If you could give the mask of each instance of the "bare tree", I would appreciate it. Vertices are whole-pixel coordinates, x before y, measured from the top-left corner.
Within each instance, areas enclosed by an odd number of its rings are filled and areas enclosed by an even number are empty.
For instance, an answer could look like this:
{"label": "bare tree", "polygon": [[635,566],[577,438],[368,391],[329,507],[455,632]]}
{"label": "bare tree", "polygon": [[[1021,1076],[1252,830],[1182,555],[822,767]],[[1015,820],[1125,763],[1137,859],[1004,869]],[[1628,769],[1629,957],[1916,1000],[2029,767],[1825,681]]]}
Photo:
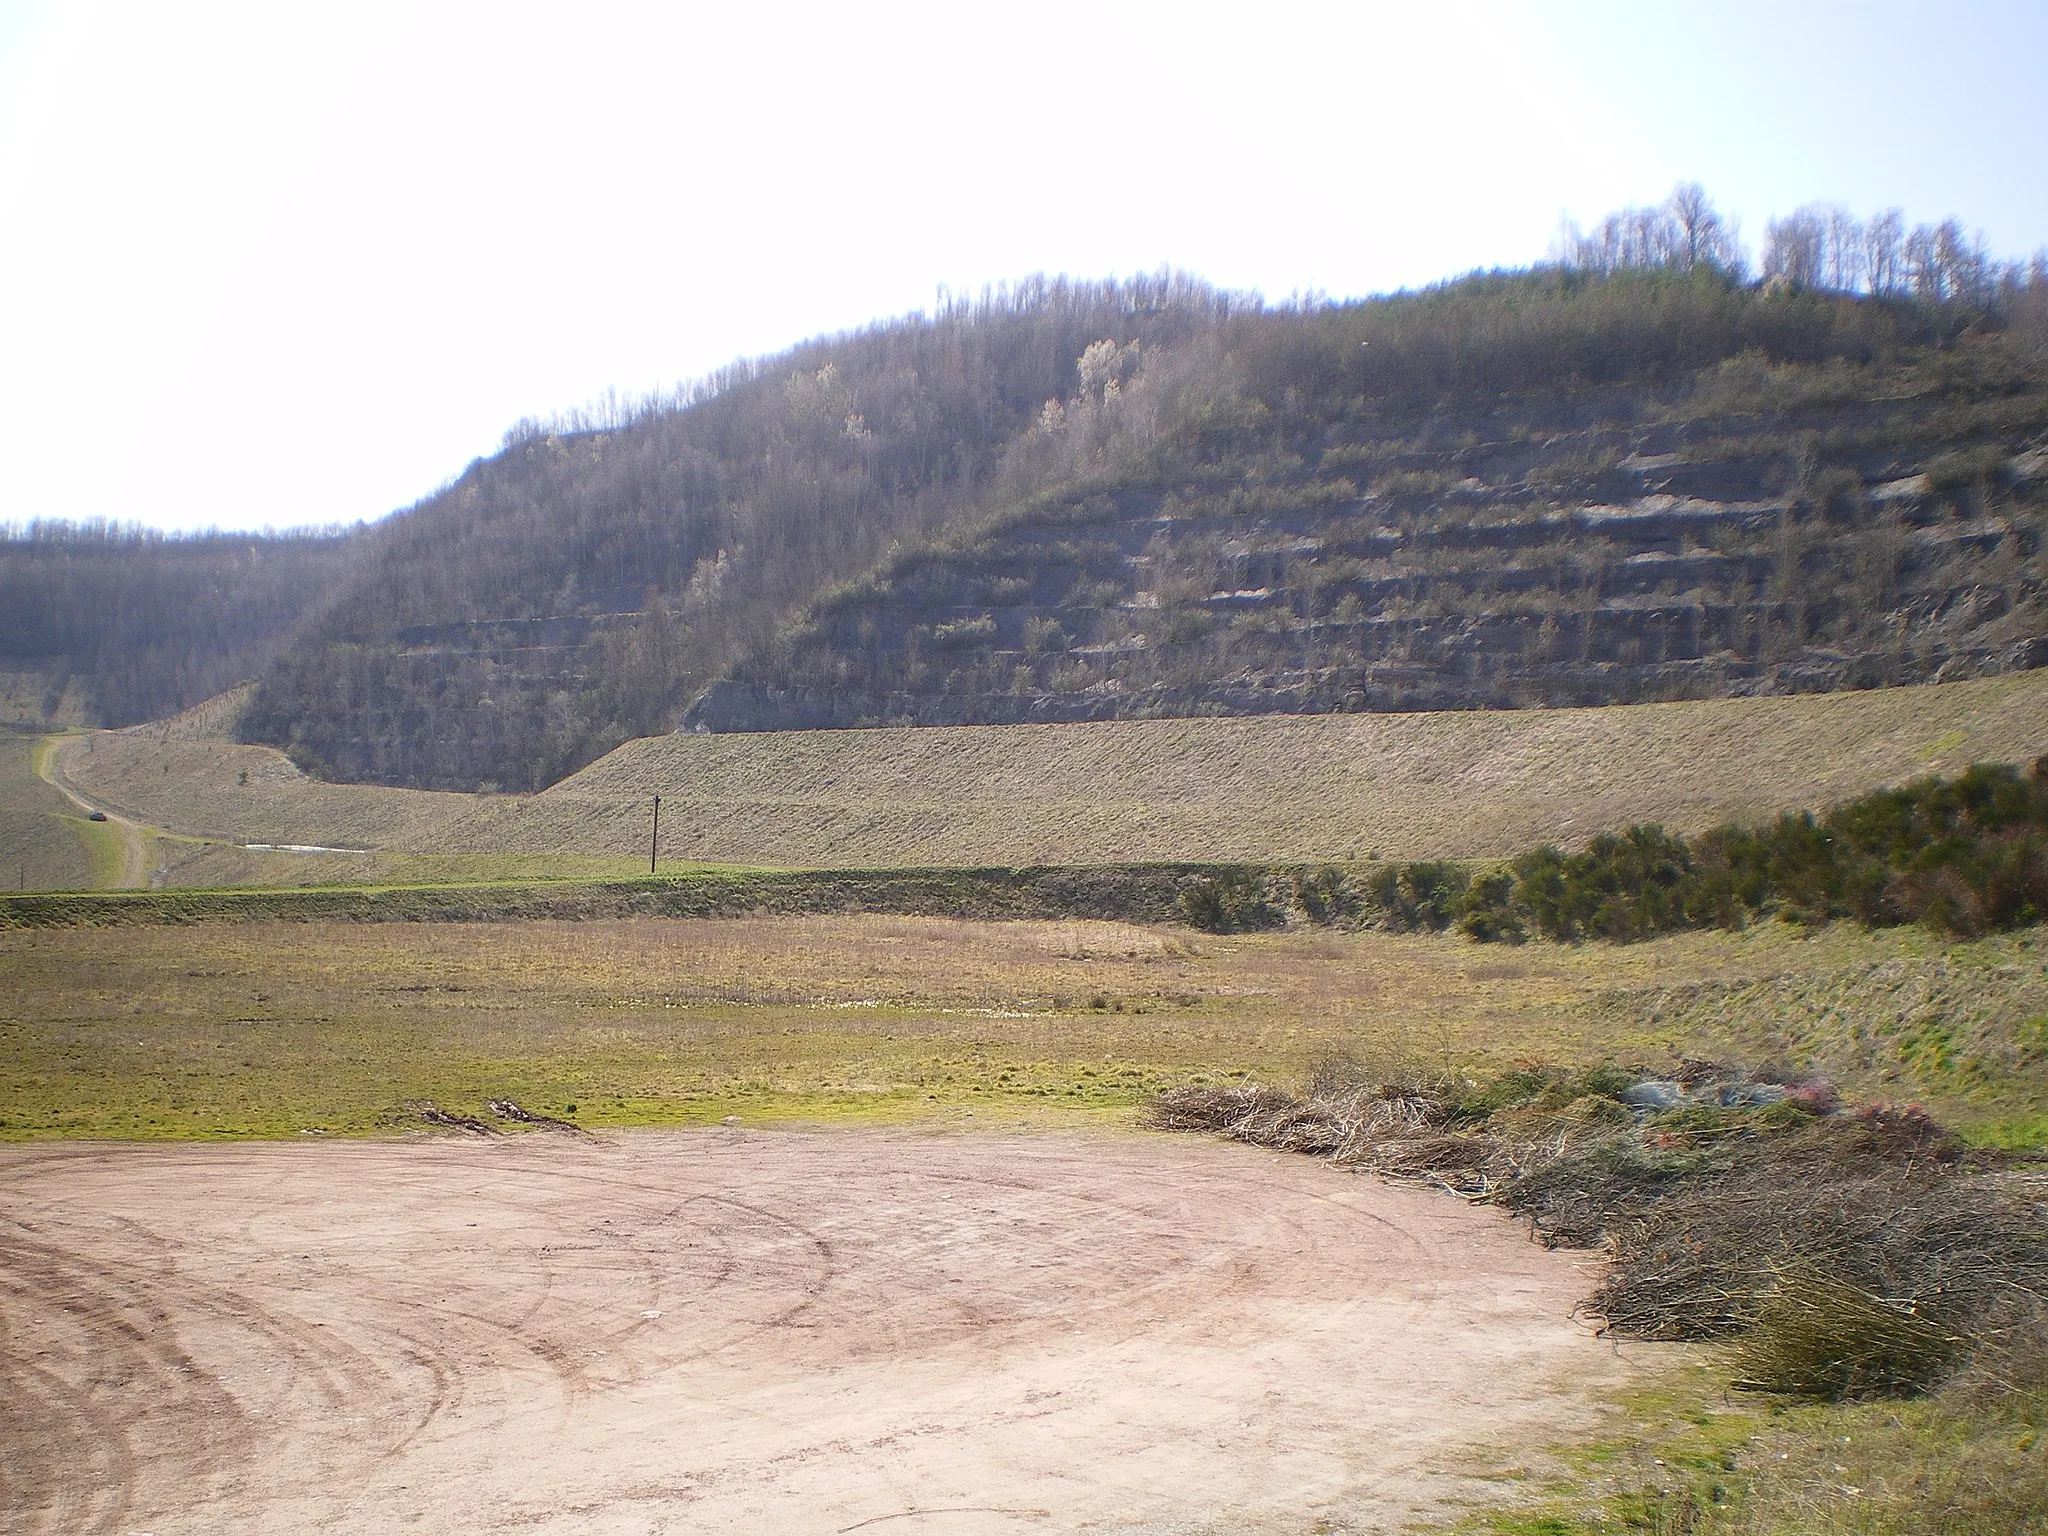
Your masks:
{"label": "bare tree", "polygon": [[1686,270],[1703,263],[1731,272],[1738,272],[1743,262],[1734,229],[1714,205],[1703,187],[1697,182],[1681,182],[1673,189],[1664,210],[1675,229],[1674,264]]}
{"label": "bare tree", "polygon": [[1863,227],[1863,265],[1869,293],[1886,296],[1899,292],[1902,285],[1902,245],[1905,227],[1902,211],[1894,208],[1873,215]]}
{"label": "bare tree", "polygon": [[1608,215],[1587,234],[1572,225],[1562,234],[1558,256],[1564,265],[1603,274],[1632,269],[1649,269],[1681,265],[1682,237],[1677,223],[1664,208],[1630,208]]}
{"label": "bare tree", "polygon": [[1863,277],[1863,225],[1842,205],[1829,205],[1825,211],[1826,229],[1824,286],[1839,292],[1855,292],[1860,290]]}
{"label": "bare tree", "polygon": [[1973,240],[1953,217],[1938,225],[1918,225],[1905,239],[1901,250],[1905,284],[1917,299],[1938,303],[1959,300],[1980,300],[1987,296],[1991,286],[1992,264],[1980,238]]}
{"label": "bare tree", "polygon": [[1745,264],[1734,224],[1720,213],[1699,183],[1688,182],[1677,185],[1664,203],[1653,208],[1629,207],[1608,215],[1586,232],[1574,223],[1564,223],[1552,248],[1552,259],[1569,268],[1607,275],[1626,270],[1669,269],[1688,271],[1702,263],[1739,276]]}
{"label": "bare tree", "polygon": [[1766,280],[1782,282],[1796,288],[1823,287],[1827,244],[1827,220],[1816,207],[1810,205],[1796,210],[1784,219],[1769,221],[1767,227],[1762,269]]}

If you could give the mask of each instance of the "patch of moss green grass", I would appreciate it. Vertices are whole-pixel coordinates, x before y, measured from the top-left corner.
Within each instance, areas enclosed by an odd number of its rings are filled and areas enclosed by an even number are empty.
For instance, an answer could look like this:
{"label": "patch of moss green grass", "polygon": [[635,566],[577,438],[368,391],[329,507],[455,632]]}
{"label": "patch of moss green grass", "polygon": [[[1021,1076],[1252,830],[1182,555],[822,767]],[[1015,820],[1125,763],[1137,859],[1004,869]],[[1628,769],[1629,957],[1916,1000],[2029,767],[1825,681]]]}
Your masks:
{"label": "patch of moss green grass", "polygon": [[1746,977],[1648,987],[1609,996],[1617,1038],[1645,1035],[1720,1041],[1736,1058],[1828,1075],[1867,1098],[1925,1102],[1972,1145],[2018,1150],[2048,1146],[2048,930],[2037,927],[1961,943],[1916,927],[1894,930],[1894,943],[1873,947],[1837,924],[1800,940],[1805,958]]}
{"label": "patch of moss green grass", "polygon": [[74,804],[48,783],[49,760],[63,743],[76,731],[43,736],[34,741],[27,756],[30,768],[55,805],[62,808],[44,813],[66,828],[84,846],[89,864],[88,884],[94,889],[108,889],[120,885],[125,863],[125,838],[119,829],[109,822],[96,822],[75,809]]}
{"label": "patch of moss green grass", "polygon": [[58,819],[78,837],[85,847],[90,864],[90,883],[94,889],[108,889],[119,885],[124,868],[125,846],[121,832],[110,823],[93,821],[82,815],[63,814]]}
{"label": "patch of moss green grass", "polygon": [[2048,1388],[2039,1381],[1966,1376],[1923,1398],[1853,1403],[1804,1403],[1733,1392],[1724,1361],[1714,1351],[1682,1350],[1662,1365],[1648,1366],[1642,1384],[1602,1405],[1602,1425],[1581,1442],[1552,1448],[1547,1466],[1509,1499],[1458,1518],[1449,1528],[1475,1536],[1607,1536],[1633,1531],[1655,1536],[2011,1536],[2048,1531]]}
{"label": "patch of moss green grass", "polygon": [[497,1096],[594,1126],[689,1125],[736,1116],[751,1123],[903,1120],[964,1114],[1122,1116],[1170,1081],[1272,1064],[1264,1009],[1225,1008],[1211,1024],[1186,972],[1204,968],[1173,939],[1109,924],[974,924],[912,919],[822,918],[466,925],[221,924],[182,929],[28,931],[0,937],[0,1137],[80,1136],[146,1139],[375,1133],[419,1122],[405,1106],[421,1099],[473,1114]]}
{"label": "patch of moss green grass", "polygon": [[887,1124],[976,1113],[994,1119],[1123,1117],[1186,1067],[1179,1060],[1147,1061],[1113,1050],[1085,1061],[1072,1054],[1041,1056],[1017,1038],[967,1039],[951,1050],[884,1033],[892,1019],[871,1032],[820,1028],[794,1010],[774,1010],[706,1046],[701,1009],[665,1019],[537,1033],[518,1026],[480,1031],[429,1018],[399,1039],[377,1024],[280,1013],[195,1027],[139,1019],[125,1027],[43,1031],[35,1061],[22,1061],[20,1026],[0,1025],[0,1140],[54,1136],[147,1140],[277,1138],[308,1132],[368,1136],[418,1126],[417,1101],[488,1119],[486,1100],[502,1097],[593,1129],[699,1126],[735,1118],[747,1124]]}
{"label": "patch of moss green grass", "polygon": [[1708,1529],[1700,1523],[1742,1506],[1773,1415],[1770,1405],[1729,1395],[1718,1364],[1707,1351],[1660,1346],[1642,1367],[1636,1385],[1600,1404],[1600,1425],[1582,1441],[1551,1447],[1541,1464],[1524,1474],[1513,1496],[1455,1519],[1448,1528],[1472,1536],[1612,1536],[1623,1531],[1671,1536]]}

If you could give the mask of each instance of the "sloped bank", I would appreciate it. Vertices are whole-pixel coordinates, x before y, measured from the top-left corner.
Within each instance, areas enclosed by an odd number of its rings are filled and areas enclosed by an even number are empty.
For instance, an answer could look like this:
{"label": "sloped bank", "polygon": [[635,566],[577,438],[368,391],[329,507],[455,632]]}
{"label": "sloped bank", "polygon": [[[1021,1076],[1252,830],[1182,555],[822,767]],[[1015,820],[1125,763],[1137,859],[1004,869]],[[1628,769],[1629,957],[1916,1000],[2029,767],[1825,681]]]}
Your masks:
{"label": "sloped bank", "polygon": [[1228,864],[1163,864],[1087,867],[709,872],[618,881],[576,881],[276,890],[225,889],[0,895],[0,929],[195,923],[210,921],[442,922],[869,913],[986,919],[1081,918],[1147,923],[1181,921],[1183,895],[1218,879],[1239,881],[1266,873]]}

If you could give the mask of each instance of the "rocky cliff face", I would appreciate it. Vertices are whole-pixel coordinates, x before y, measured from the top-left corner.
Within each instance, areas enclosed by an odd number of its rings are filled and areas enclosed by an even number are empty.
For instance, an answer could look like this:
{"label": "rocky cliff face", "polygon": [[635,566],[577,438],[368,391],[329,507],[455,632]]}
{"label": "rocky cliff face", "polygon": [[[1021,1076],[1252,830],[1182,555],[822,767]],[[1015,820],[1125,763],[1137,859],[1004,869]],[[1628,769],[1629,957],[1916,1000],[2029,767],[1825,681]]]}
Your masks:
{"label": "rocky cliff face", "polygon": [[1823,401],[1788,410],[1736,394],[1664,401],[1615,394],[1572,412],[1503,409],[1484,417],[1440,413],[1332,429],[1321,442],[1248,475],[1200,475],[1061,498],[959,544],[903,557],[881,578],[824,606],[779,655],[758,660],[695,701],[683,728],[719,731],[896,724],[940,725],[1220,714],[1568,706],[1870,687],[2004,672],[2048,662],[2042,532],[2048,509],[2048,461],[2033,430],[1957,432],[1959,419],[1994,423],[2011,412],[1937,399]]}

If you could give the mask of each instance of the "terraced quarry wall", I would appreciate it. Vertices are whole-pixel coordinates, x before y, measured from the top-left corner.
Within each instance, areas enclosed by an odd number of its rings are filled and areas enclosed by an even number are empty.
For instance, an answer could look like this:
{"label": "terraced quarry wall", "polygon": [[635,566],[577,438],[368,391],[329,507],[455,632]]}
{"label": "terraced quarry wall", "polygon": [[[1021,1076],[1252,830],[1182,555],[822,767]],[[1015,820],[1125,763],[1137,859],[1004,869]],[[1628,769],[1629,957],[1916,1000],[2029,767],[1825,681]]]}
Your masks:
{"label": "terraced quarry wall", "polygon": [[1825,375],[1796,379],[1738,362],[1706,373],[1687,397],[1658,401],[1639,392],[1338,424],[1239,473],[1207,472],[1044,499],[975,537],[915,552],[826,604],[786,646],[750,659],[693,705],[685,724],[710,731],[891,724],[945,725],[1225,715],[1601,705],[1923,683],[2007,672],[2048,663],[2042,557],[2048,486],[2042,399],[1978,381],[1901,376],[1898,395],[1868,400]]}
{"label": "terraced quarry wall", "polygon": [[1913,688],[1589,709],[1102,722],[1061,725],[677,735],[636,740],[535,797],[482,796],[325,784],[306,777],[278,752],[148,728],[79,738],[60,757],[71,783],[137,818],[181,832],[241,842],[320,844],[407,853],[579,858],[645,856],[651,796],[663,796],[663,856],[735,863],[821,867],[1504,856],[1546,839],[1571,844],[1601,830],[1653,819],[1684,830],[1842,799],[1926,772],[1954,772],[1973,760],[2028,761],[2048,751],[2048,672]]}

